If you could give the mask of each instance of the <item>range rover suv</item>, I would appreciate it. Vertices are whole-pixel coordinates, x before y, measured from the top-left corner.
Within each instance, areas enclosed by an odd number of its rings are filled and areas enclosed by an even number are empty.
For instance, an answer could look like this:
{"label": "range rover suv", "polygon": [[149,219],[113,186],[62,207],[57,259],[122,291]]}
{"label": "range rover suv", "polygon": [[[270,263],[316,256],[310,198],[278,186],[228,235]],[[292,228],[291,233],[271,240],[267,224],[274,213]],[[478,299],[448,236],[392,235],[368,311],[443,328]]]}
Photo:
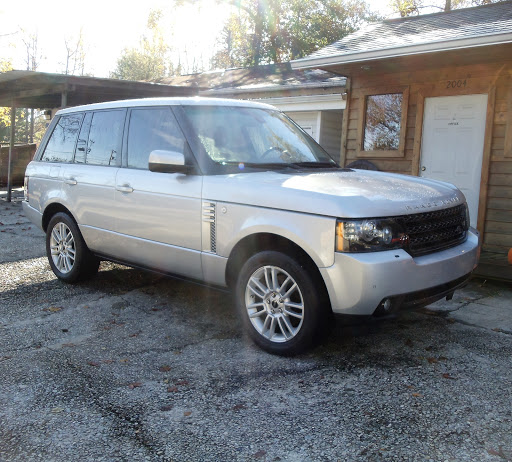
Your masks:
{"label": "range rover suv", "polygon": [[478,234],[469,227],[468,209],[463,194],[452,185],[409,176],[342,168],[291,120],[271,106],[249,102],[196,98],[165,98],[110,102],[60,110],[50,125],[34,159],[26,169],[24,210],[27,216],[46,233],[46,249],[51,268],[58,278],[70,284],[96,274],[101,259],[231,288],[244,325],[254,341],[265,350],[284,355],[300,353],[319,339],[330,314],[372,315],[410,307],[419,307],[448,296],[465,283],[478,260]]}

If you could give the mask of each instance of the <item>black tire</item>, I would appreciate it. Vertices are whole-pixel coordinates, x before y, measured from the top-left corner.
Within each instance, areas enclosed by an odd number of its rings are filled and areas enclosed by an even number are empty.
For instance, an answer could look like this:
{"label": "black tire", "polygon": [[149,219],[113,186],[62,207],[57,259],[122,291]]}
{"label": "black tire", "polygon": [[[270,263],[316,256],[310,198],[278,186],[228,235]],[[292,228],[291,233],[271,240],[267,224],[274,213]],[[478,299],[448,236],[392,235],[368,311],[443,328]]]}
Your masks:
{"label": "black tire", "polygon": [[[305,351],[317,342],[324,330],[324,324],[329,316],[328,304],[325,300],[323,283],[307,268],[288,255],[275,251],[263,251],[251,257],[243,266],[238,277],[235,290],[236,304],[246,332],[257,345],[269,353],[287,356],[295,355]],[[296,289],[291,290],[296,283]]]}
{"label": "black tire", "polygon": [[[67,213],[59,212],[52,217],[48,225],[46,235],[46,251],[50,266],[55,275],[61,280],[68,283],[72,283],[87,279],[96,274],[99,266],[100,260],[92,254],[85,243],[77,225],[74,220]],[[54,253],[52,256],[52,247]]]}

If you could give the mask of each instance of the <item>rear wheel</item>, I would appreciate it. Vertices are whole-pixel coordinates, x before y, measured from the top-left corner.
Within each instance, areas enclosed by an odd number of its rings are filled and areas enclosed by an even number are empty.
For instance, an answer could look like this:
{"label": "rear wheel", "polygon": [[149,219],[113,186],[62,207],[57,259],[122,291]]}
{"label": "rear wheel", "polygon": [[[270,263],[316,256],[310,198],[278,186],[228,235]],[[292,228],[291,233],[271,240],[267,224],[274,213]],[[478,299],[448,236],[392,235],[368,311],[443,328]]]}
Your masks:
{"label": "rear wheel", "polygon": [[93,255],[87,247],[79,230],[74,220],[66,213],[61,212],[54,215],[51,219],[47,228],[46,243],[47,256],[52,270],[57,277],[65,282],[71,283],[88,278],[97,273],[99,265],[99,259]]}
{"label": "rear wheel", "polygon": [[323,316],[327,316],[322,301],[323,288],[317,286],[309,271],[288,255],[275,251],[263,251],[250,258],[243,266],[237,281],[236,298],[239,311],[247,331],[256,344],[268,352],[283,355],[293,355],[302,352],[312,345],[320,337]]}

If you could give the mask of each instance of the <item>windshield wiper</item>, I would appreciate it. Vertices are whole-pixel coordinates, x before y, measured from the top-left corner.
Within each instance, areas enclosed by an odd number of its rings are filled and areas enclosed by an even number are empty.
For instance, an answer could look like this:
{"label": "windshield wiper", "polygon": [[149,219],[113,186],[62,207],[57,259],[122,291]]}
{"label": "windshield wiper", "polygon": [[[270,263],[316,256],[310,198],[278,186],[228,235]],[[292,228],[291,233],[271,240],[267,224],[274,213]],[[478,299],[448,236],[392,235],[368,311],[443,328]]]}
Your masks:
{"label": "windshield wiper", "polygon": [[338,168],[338,165],[334,163],[330,162],[296,162],[292,164],[297,167],[300,168]]}
{"label": "windshield wiper", "polygon": [[222,165],[240,166],[241,165],[248,168],[265,169],[284,169],[288,168],[297,169],[302,168],[296,164],[292,163],[274,162],[276,163],[265,163],[245,162],[227,161],[223,161]]}

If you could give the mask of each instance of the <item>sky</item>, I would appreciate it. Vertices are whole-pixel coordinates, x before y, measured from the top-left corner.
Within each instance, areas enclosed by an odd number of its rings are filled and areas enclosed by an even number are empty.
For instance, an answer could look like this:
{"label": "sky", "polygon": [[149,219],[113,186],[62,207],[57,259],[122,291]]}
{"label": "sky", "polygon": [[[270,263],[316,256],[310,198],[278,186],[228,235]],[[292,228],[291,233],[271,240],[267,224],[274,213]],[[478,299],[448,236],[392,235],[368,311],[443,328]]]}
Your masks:
{"label": "sky", "polygon": [[[8,1],[4,0],[0,5],[0,58],[9,58],[15,69],[26,69],[25,47],[23,43],[24,34],[37,34],[41,56],[38,70],[45,72],[64,72],[66,55],[65,40],[76,44],[81,28],[85,39],[86,58],[85,65],[86,73],[99,77],[108,77],[110,72],[114,70],[116,63],[124,48],[136,46],[145,30],[149,12],[153,9],[162,9],[167,24],[172,23],[172,32],[166,38],[169,43],[182,50],[186,49],[190,67],[194,59],[199,62],[206,61],[212,55],[225,18],[229,15],[230,10],[228,6],[219,6],[215,0],[200,0],[200,11],[191,5],[173,9],[173,2],[169,0],[147,0],[139,2],[131,2],[116,0],[89,0],[80,3],[75,0],[53,0],[46,2],[38,0]],[[388,17],[391,13],[387,0],[369,0],[370,7]]]}

